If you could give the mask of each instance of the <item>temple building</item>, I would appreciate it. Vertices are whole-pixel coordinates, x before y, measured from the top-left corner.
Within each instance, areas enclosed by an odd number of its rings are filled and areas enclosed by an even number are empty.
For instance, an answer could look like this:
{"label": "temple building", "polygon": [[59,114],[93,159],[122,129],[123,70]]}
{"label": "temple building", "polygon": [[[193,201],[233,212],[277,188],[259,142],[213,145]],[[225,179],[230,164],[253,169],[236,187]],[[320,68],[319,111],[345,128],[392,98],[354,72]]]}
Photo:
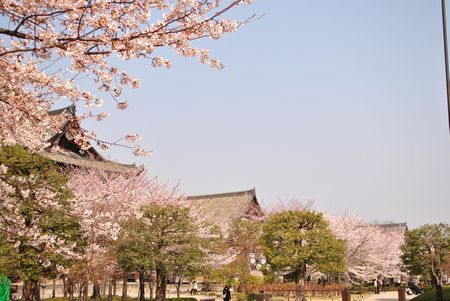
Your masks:
{"label": "temple building", "polygon": [[245,219],[260,219],[264,217],[264,213],[257,200],[255,188],[244,191],[215,194],[191,196],[187,197],[187,201],[189,202],[192,209],[194,210],[207,221],[211,223],[222,227],[230,224],[235,221]]}
{"label": "temple building", "polygon": [[88,168],[96,168],[108,171],[123,173],[131,172],[137,168],[144,168],[131,164],[132,165],[122,164],[104,159],[93,147],[86,149],[82,149],[74,140],[74,134],[81,130],[79,122],[75,115],[76,111],[75,105],[71,105],[60,109],[49,111],[49,115],[57,117],[61,120],[60,129],[59,131],[50,132],[51,137],[49,141],[50,146],[41,154],[64,166],[72,166]]}

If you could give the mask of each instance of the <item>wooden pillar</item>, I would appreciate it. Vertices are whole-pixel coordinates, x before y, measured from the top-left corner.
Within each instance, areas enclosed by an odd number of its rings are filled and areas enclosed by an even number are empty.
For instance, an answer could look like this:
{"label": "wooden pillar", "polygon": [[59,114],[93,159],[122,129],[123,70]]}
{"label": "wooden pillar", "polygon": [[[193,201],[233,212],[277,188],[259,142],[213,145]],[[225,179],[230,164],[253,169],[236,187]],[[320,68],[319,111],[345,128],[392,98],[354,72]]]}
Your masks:
{"label": "wooden pillar", "polygon": [[399,288],[398,289],[398,301],[406,301],[406,289],[403,287]]}
{"label": "wooden pillar", "polygon": [[344,288],[344,290],[342,292],[342,301],[351,301],[351,297],[350,290],[349,288]]}

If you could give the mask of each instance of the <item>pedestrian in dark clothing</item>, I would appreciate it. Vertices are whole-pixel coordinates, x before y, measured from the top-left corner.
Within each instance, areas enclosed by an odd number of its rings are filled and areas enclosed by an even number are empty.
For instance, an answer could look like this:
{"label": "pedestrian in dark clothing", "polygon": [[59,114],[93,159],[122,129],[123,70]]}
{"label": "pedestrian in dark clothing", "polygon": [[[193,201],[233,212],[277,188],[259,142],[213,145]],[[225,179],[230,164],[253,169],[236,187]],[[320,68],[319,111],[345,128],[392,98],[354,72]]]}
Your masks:
{"label": "pedestrian in dark clothing", "polygon": [[229,287],[226,285],[223,290],[223,300],[226,301],[230,301],[231,299],[231,293]]}

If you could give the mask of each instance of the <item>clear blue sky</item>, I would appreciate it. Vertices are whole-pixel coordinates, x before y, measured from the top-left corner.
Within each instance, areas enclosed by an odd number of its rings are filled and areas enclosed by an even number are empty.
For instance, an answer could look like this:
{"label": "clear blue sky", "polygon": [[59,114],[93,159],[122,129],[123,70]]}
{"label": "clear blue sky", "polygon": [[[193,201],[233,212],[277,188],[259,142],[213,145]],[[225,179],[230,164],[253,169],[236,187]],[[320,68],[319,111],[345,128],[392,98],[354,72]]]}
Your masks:
{"label": "clear blue sky", "polygon": [[314,200],[316,209],[330,213],[360,214],[366,221],[406,221],[411,228],[425,223],[450,222],[450,138],[447,120],[440,9],[440,0],[255,0],[253,5],[240,7],[237,16],[266,15],[261,19],[218,41],[203,41],[198,44],[206,47],[226,65],[226,70],[214,71],[192,59],[178,59],[169,51],[169,57],[175,59],[171,70],[152,69],[147,62],[127,62],[127,69],[142,79],[142,88],[124,93],[131,105],[126,112],[113,110],[110,120],[91,125],[101,135],[115,139],[125,133],[138,132],[143,136],[142,145],[154,151],[153,157],[143,159],[135,157],[128,151],[115,148],[105,156],[118,161],[145,164],[153,175],[175,183],[179,181],[183,192],[190,194],[218,193],[256,188],[258,199],[264,204],[289,199]]}

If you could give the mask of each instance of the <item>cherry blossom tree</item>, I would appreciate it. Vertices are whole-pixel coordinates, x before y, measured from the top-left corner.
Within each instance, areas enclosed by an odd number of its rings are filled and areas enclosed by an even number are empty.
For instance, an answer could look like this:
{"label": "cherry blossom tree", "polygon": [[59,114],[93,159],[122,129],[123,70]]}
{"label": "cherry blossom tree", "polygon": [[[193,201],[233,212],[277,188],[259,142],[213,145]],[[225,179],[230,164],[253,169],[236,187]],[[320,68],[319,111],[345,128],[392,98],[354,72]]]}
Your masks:
{"label": "cherry blossom tree", "polygon": [[348,280],[352,282],[370,281],[380,276],[391,278],[401,276],[401,246],[404,240],[404,233],[401,231],[384,229],[379,225],[373,225],[364,223],[359,216],[354,215],[344,216],[339,216],[327,215],[326,217],[330,225],[330,227],[337,237],[345,240],[347,248],[346,252],[347,270],[346,275]]}
{"label": "cherry blossom tree", "polygon": [[[158,48],[172,48],[181,57],[197,57],[199,61],[216,69],[224,68],[220,61],[210,57],[207,50],[194,47],[194,41],[204,38],[219,39],[222,34],[236,31],[239,27],[251,19],[241,21],[223,18],[226,13],[242,4],[250,3],[251,0],[90,0],[2,0],[0,4],[0,82],[0,143],[7,144],[19,143],[33,149],[44,149],[51,128],[58,130],[58,122],[46,113],[60,99],[78,102],[89,108],[101,106],[103,101],[100,97],[79,88],[77,83],[80,78],[89,78],[100,91],[95,94],[105,95],[116,102],[117,110],[127,109],[128,102],[120,97],[124,87],[138,88],[141,82],[116,65],[117,60],[146,59],[152,67],[172,67],[171,61],[157,55]],[[87,148],[93,140],[106,149],[110,144],[98,138],[92,132],[81,130],[76,140]],[[89,111],[78,116],[80,122],[86,118],[105,119],[110,113]],[[138,155],[149,155],[141,147],[134,146],[134,153]],[[113,144],[122,144],[118,140]],[[124,136],[132,138],[137,135]]]}
{"label": "cherry blossom tree", "polygon": [[110,247],[113,241],[117,239],[122,223],[131,217],[137,217],[141,214],[139,210],[144,204],[153,203],[170,203],[174,205],[181,205],[185,198],[178,192],[176,187],[171,187],[155,179],[148,178],[146,172],[139,167],[127,173],[114,173],[98,169],[73,169],[67,171],[70,177],[68,185],[75,194],[74,214],[80,219],[81,231],[87,240],[87,245],[83,260],[85,269],[84,274],[84,286],[85,292],[83,297],[87,298],[87,283],[94,281],[94,297],[98,297],[98,290],[100,281],[111,281],[111,275],[114,275],[118,267],[116,262],[111,259]]}
{"label": "cherry blossom tree", "polygon": [[301,211],[305,211],[312,210],[314,204],[314,200],[305,201],[301,201],[297,199],[292,199],[287,201],[279,200],[269,207],[264,209],[267,216],[281,212],[288,211],[288,210]]}
{"label": "cherry blossom tree", "polygon": [[19,275],[24,283],[24,297],[26,301],[36,300],[39,292],[39,280],[62,269],[67,259],[78,258],[77,243],[82,240],[78,233],[79,227],[78,221],[71,213],[72,195],[66,184],[68,179],[60,174],[59,170],[55,163],[48,159],[37,154],[31,153],[21,146],[8,147],[3,145],[0,149],[0,237],[2,244],[0,251],[0,262],[7,261],[12,268],[9,272]]}

